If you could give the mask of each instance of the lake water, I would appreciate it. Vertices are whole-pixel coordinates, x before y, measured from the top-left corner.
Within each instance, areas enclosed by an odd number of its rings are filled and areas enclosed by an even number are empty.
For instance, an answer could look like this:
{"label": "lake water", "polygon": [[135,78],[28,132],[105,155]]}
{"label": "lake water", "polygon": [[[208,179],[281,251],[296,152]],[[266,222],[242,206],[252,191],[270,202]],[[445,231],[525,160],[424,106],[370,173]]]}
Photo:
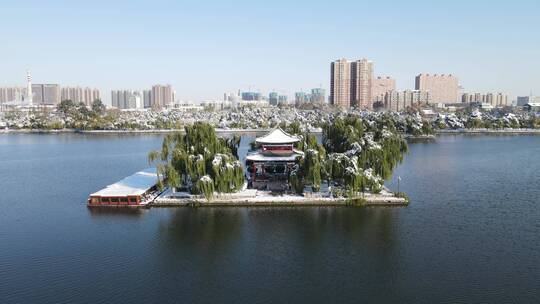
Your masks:
{"label": "lake water", "polygon": [[[161,145],[160,135],[89,135],[73,134],[51,135],[3,134],[0,138],[0,303],[277,303],[540,303],[540,136],[443,136],[433,143],[411,143],[409,153],[394,175],[402,177],[400,188],[412,198],[411,206],[403,208],[355,208],[349,207],[315,208],[155,208],[147,210],[89,209],[84,205],[88,194],[146,167],[146,152]],[[398,187],[394,178],[387,185],[394,190]]]}

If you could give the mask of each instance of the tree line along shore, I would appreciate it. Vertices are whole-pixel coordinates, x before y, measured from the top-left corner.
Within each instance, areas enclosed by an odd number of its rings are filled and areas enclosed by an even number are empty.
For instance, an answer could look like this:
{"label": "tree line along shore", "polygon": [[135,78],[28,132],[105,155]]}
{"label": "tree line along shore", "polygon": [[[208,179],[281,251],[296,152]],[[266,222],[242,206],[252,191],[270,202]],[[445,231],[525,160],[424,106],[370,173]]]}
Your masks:
{"label": "tree line along shore", "polygon": [[89,107],[83,104],[77,104],[68,100],[62,102],[55,108],[37,108],[29,110],[11,109],[0,112],[0,130],[7,132],[169,132],[177,130],[183,130],[186,125],[191,125],[199,121],[207,122],[218,130],[231,132],[244,131],[267,130],[296,122],[304,129],[312,131],[321,131],[323,126],[339,118],[343,119],[352,116],[367,120],[390,119],[398,133],[416,136],[447,132],[469,132],[469,130],[486,130],[511,133],[513,129],[522,132],[536,133],[540,126],[540,118],[536,113],[520,111],[515,108],[505,108],[486,111],[472,108],[465,108],[453,113],[427,113],[419,109],[412,109],[402,112],[375,112],[352,109],[345,110],[328,106],[306,109],[299,109],[288,107],[257,108],[252,106],[223,110],[208,109],[201,111],[184,111],[176,109],[165,110],[123,111],[106,108],[101,101],[96,101]]}

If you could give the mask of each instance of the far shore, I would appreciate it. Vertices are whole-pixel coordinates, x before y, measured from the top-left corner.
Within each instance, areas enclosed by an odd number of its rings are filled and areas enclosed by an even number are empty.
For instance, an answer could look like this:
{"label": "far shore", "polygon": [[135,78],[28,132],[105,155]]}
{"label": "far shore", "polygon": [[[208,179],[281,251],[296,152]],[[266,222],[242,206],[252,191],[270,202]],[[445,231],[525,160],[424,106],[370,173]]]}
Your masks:
{"label": "far shore", "polygon": [[[167,133],[184,132],[184,128],[180,129],[163,129],[141,130],[92,130],[64,129],[53,130],[41,129],[1,129],[0,134],[18,133],[25,134],[59,134],[70,133],[93,134],[158,134]],[[267,132],[272,129],[222,129],[216,128],[216,133],[256,133]],[[313,132],[316,133],[322,133],[320,132]]]}
{"label": "far shore", "polygon": [[493,135],[502,134],[514,134],[518,135],[522,134],[525,135],[529,135],[533,134],[540,135],[540,129],[486,129],[480,128],[478,129],[466,129],[444,130],[437,130],[435,131],[437,135],[454,134],[484,134],[488,135],[493,134]]}
{"label": "far shore", "polygon": [[[85,134],[164,134],[178,132],[184,132],[184,129],[163,129],[141,130],[89,130],[67,129],[52,130],[40,129],[0,129],[0,134],[54,134],[76,133]],[[540,135],[540,129],[486,129],[480,128],[478,129],[449,129],[435,130],[435,135],[455,135],[459,134],[486,135],[501,135],[505,134],[522,135]],[[272,129],[226,129],[216,128],[216,133],[261,133],[268,132]],[[417,136],[405,134],[405,136],[410,139],[425,138],[433,138],[433,135],[421,135]],[[311,132],[315,134],[321,134],[323,131],[317,130]]]}

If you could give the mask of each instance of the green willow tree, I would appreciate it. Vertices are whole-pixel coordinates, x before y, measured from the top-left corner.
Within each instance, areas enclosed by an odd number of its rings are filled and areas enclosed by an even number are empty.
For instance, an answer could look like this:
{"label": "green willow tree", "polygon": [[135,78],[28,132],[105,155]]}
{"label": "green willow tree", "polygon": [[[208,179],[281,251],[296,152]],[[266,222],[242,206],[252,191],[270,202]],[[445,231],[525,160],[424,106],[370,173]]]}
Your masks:
{"label": "green willow tree", "polygon": [[299,123],[295,122],[288,125],[284,124],[280,126],[287,133],[295,135],[301,139],[297,144],[295,148],[304,152],[304,157],[300,160],[296,169],[294,170],[289,178],[289,182],[294,191],[302,194],[306,185],[310,186],[313,192],[319,192],[321,187],[322,180],[326,173],[324,164],[326,155],[326,151],[323,145],[319,144],[315,135],[308,132],[302,132],[302,130]]}
{"label": "green willow tree", "polygon": [[337,119],[323,127],[323,142],[329,154],[325,161],[328,181],[332,183],[343,186],[351,196],[360,191],[370,190],[372,192],[377,193],[381,191],[383,181],[389,179],[395,166],[403,160],[403,156],[408,150],[407,143],[401,136],[397,135],[394,121],[389,117],[384,115],[372,122],[366,123],[357,117],[348,117],[344,119]]}
{"label": "green willow tree", "polygon": [[151,151],[148,155],[149,164],[155,164],[158,172],[158,178],[163,185],[174,189],[182,188],[194,194],[203,194],[208,200],[212,199],[214,191],[221,193],[230,193],[239,191],[244,186],[244,170],[238,159],[237,153],[240,142],[240,137],[236,136],[227,139],[218,137],[213,126],[207,123],[198,122],[193,125],[184,126],[184,133],[179,132],[166,135],[163,141],[161,150]]}
{"label": "green willow tree", "polygon": [[323,127],[323,139],[322,139],[324,147],[329,153],[343,153],[350,149],[353,143],[358,142],[363,138],[365,128],[362,119],[355,117],[348,117],[344,119],[338,118],[331,123],[325,124]]}

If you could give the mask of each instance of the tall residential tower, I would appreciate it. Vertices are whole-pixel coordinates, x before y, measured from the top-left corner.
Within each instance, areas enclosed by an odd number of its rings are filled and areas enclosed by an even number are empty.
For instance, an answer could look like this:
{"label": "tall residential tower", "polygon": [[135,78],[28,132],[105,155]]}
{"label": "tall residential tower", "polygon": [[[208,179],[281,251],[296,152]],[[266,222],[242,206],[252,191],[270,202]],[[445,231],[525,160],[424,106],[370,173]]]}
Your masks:
{"label": "tall residential tower", "polygon": [[175,93],[171,85],[167,84],[168,85],[159,85],[159,84],[153,86],[151,91],[152,101],[152,108],[160,109],[174,102],[175,97]]}
{"label": "tall residential tower", "polygon": [[27,87],[26,96],[26,100],[29,104],[31,107],[33,104],[33,99],[32,84],[30,71],[27,71]]}
{"label": "tall residential tower", "polygon": [[330,103],[344,108],[355,107],[366,109],[372,109],[373,103],[372,85],[374,69],[372,60],[362,59],[354,61],[349,61],[346,59],[340,59],[331,63],[330,98]]}
{"label": "tall residential tower", "polygon": [[331,63],[330,95],[330,104],[341,107],[346,108],[351,107],[351,63],[346,59],[340,59]]}

